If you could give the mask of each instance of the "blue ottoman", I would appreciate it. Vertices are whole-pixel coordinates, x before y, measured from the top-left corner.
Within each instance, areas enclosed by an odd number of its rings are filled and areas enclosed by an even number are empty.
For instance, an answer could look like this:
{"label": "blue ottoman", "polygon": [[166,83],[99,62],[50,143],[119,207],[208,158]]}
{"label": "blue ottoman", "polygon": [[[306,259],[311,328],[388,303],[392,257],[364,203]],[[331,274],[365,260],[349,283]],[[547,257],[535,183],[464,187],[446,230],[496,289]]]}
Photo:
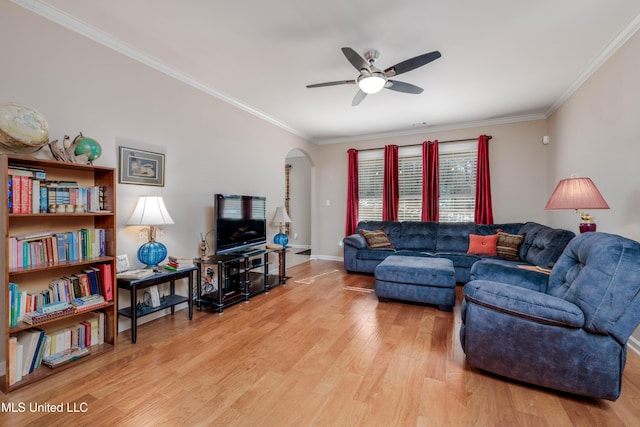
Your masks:
{"label": "blue ottoman", "polygon": [[379,301],[386,302],[392,299],[437,305],[441,311],[452,311],[455,301],[455,291],[456,281],[454,268],[451,260],[442,258],[428,257],[400,256],[394,255],[388,257],[375,268],[375,292]]}

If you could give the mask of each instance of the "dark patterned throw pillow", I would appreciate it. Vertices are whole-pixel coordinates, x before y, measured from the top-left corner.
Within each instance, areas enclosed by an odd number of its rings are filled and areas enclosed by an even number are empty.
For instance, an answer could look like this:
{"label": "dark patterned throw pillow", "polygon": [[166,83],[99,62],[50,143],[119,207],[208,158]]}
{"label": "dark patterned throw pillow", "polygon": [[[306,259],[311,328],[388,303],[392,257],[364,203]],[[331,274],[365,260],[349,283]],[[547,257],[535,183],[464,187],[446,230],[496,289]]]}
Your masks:
{"label": "dark patterned throw pillow", "polygon": [[381,229],[372,231],[368,230],[361,230],[360,233],[365,239],[369,248],[394,248],[384,230]]}
{"label": "dark patterned throw pillow", "polygon": [[525,235],[517,235],[506,233],[507,232],[498,231],[498,240],[496,248],[497,255],[498,257],[510,260],[519,260],[519,251],[520,247],[524,240]]}

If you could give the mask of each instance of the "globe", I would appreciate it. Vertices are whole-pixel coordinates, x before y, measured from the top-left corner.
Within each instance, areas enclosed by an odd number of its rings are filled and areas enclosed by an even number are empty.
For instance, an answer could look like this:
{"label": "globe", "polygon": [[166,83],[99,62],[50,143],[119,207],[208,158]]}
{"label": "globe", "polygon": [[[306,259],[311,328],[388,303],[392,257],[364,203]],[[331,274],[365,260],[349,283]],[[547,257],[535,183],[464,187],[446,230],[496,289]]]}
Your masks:
{"label": "globe", "polygon": [[88,154],[88,160],[93,161],[100,157],[102,152],[102,148],[98,142],[91,138],[85,137],[81,134],[73,140],[77,142],[75,150],[76,155]]}
{"label": "globe", "polygon": [[39,112],[32,108],[27,106],[15,103],[0,103],[0,145],[9,150],[14,152],[31,153],[39,150],[48,143],[49,137],[49,129],[47,121]]}

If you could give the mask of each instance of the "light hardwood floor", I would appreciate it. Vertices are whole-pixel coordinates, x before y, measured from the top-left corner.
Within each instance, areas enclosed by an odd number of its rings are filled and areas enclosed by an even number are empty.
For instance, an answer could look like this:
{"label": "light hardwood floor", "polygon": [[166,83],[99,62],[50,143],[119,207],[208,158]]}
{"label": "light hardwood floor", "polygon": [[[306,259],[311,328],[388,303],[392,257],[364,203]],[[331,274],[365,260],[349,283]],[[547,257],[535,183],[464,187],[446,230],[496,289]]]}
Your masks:
{"label": "light hardwood floor", "polygon": [[[1,397],[1,403],[26,404],[26,413],[0,413],[0,425],[108,425],[155,426],[163,425],[274,426],[640,426],[640,357],[629,351],[621,398],[614,402],[581,398],[506,380],[467,367],[459,341],[460,314],[458,304],[452,314],[429,307],[393,302],[379,304],[373,293],[347,289],[373,286],[373,277],[345,274],[341,262],[311,261],[287,270],[292,279],[286,285],[224,310],[223,315],[194,311],[194,321],[188,322],[185,310],[139,326],[137,344],[131,344],[129,330],[120,334],[115,352]],[[86,413],[29,413],[29,404],[71,404],[71,408],[86,409]]]}

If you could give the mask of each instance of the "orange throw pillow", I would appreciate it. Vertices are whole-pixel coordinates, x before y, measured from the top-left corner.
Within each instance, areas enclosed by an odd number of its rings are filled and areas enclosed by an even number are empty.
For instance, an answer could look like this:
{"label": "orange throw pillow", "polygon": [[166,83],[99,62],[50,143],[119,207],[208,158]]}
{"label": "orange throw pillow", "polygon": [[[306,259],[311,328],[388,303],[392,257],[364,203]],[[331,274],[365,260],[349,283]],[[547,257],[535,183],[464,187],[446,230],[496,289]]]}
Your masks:
{"label": "orange throw pillow", "polygon": [[485,236],[470,234],[469,237],[469,248],[467,252],[469,254],[484,255],[497,256],[497,246],[498,234]]}

